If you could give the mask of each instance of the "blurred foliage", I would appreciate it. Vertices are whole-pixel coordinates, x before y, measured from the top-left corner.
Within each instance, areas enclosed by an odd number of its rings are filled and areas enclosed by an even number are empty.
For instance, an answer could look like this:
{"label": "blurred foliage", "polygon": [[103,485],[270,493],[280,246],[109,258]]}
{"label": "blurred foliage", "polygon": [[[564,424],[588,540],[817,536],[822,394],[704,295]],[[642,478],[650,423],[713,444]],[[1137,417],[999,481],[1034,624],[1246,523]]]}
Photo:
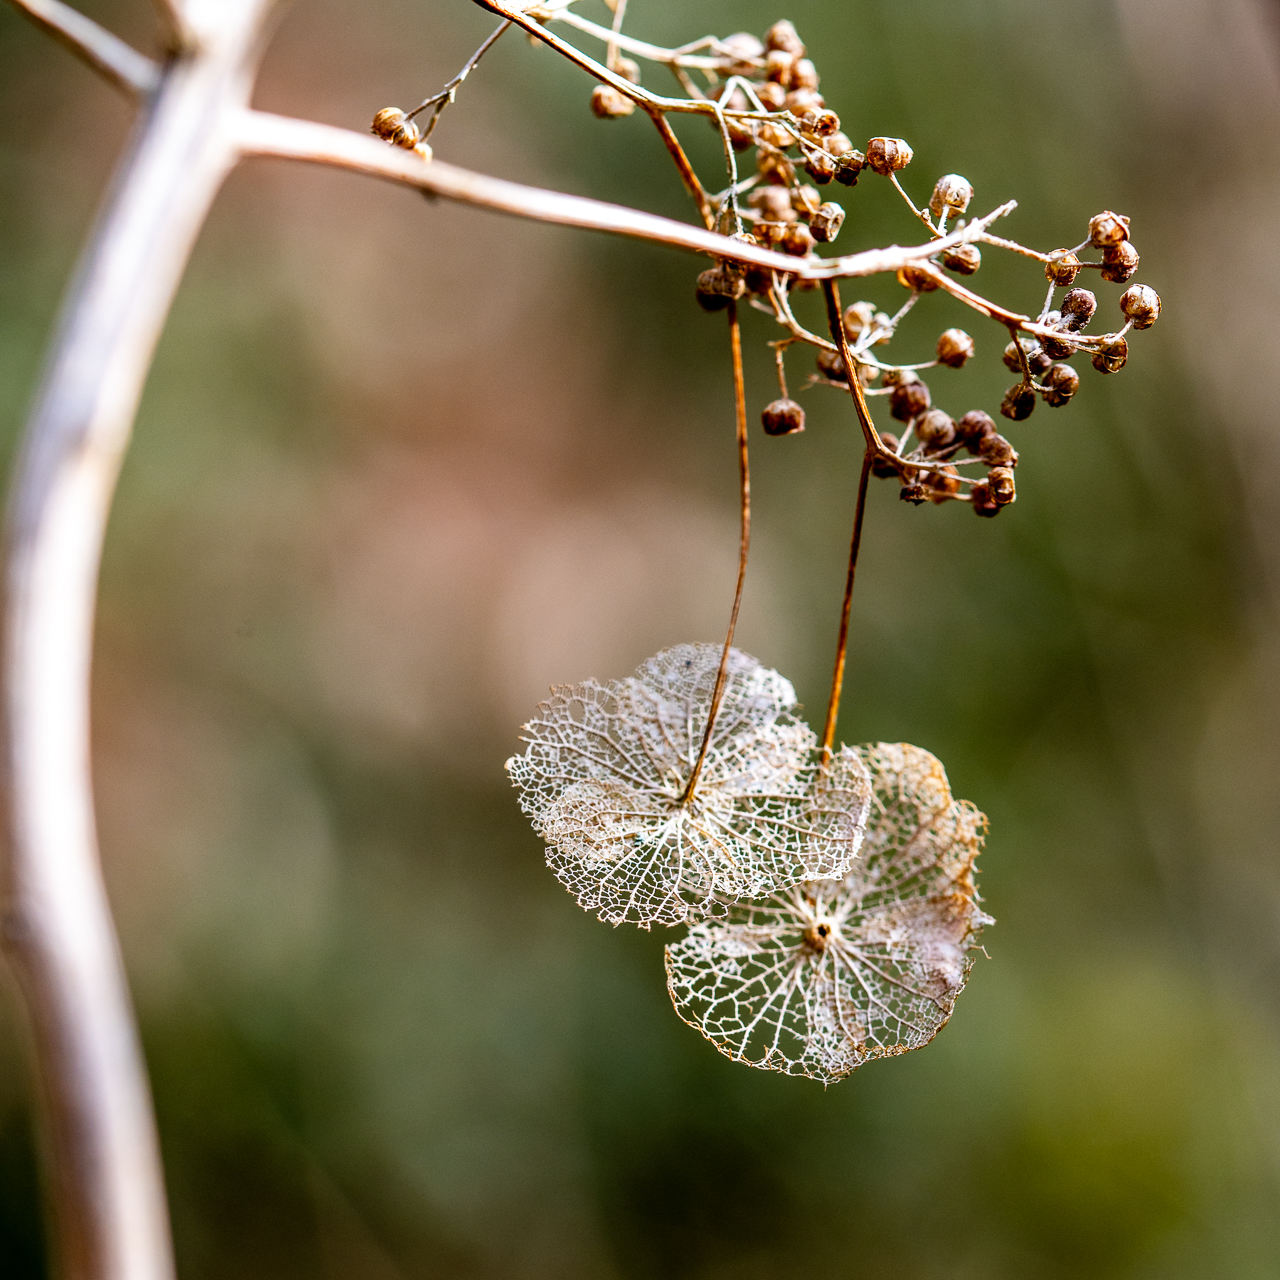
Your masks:
{"label": "blurred foliage", "polygon": [[[694,262],[675,253],[452,209],[345,176],[256,162],[233,176],[201,241],[160,351],[110,530],[100,611],[95,726],[104,856],[151,1060],[183,1280],[808,1276],[1081,1280],[1274,1276],[1280,1266],[1280,1131],[1275,764],[1280,702],[1273,595],[1274,398],[1265,360],[1276,280],[1259,256],[1277,200],[1275,37],[1253,0],[1085,0],[799,0],[790,8],[851,136],[905,135],[917,150],[906,184],[921,197],[942,171],[966,173],[983,208],[1016,195],[1010,233],[1047,249],[1079,240],[1091,212],[1124,209],[1167,314],[1117,378],[1087,377],[1076,401],[1012,429],[1022,456],[1019,504],[993,523],[958,508],[909,510],[882,484],[872,500],[841,733],[847,740],[913,740],[946,760],[955,790],[991,815],[980,885],[997,925],[951,1025],[927,1050],[869,1067],[832,1090],[731,1065],[673,1016],[663,989],[660,934],[608,929],[583,916],[555,883],[501,773],[520,724],[550,682],[621,676],[664,644],[716,638],[728,609],[735,552],[732,424],[723,323],[692,305]],[[7,8],[0,15],[0,424],[9,457],[62,291],[129,122],[125,106]],[[803,437],[753,440],[757,533],[740,644],[792,677],[814,715],[824,704],[856,477],[857,441],[846,403],[815,388]],[[686,217],[684,197],[645,120],[594,121],[582,75],[513,35],[495,49],[433,138],[440,157]],[[410,105],[447,78],[491,27],[465,0],[313,0],[292,7],[264,64],[260,104],[361,128],[379,106]],[[29,1070],[13,993],[0,1022],[0,1272],[43,1277]],[[955,412],[999,402],[1003,335],[943,300],[926,299],[900,342],[921,358],[951,322],[979,339],[972,367],[933,378],[935,397]],[[782,13],[762,3],[632,0],[628,28],[659,43],[766,25]],[[851,193],[842,249],[915,237],[888,188],[869,179]],[[1031,309],[1042,295],[1038,270],[989,250],[980,278],[990,295]],[[751,402],[772,398],[767,321],[749,317]],[[103,0],[86,8],[145,43],[147,5]],[[681,125],[702,163],[715,161],[704,123]],[[865,287],[882,304],[901,294],[887,279]]]}

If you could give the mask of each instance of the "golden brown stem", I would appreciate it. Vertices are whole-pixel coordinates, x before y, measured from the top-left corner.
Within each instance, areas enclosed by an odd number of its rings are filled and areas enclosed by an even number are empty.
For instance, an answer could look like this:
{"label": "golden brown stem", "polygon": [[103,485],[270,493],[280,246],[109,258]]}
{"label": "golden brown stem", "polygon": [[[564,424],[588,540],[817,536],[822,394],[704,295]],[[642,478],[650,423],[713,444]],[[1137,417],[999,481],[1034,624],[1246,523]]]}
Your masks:
{"label": "golden brown stem", "polygon": [[665,145],[672,156],[685,186],[697,204],[705,226],[710,230],[714,227],[714,216],[705,191],[685,152],[665,116],[660,110],[653,109],[649,112]]}
{"label": "golden brown stem", "polygon": [[834,342],[841,355],[851,393],[868,448],[877,453],[888,453],[873,422],[858,372],[857,365],[853,358],[844,329],[838,285],[834,279],[824,279],[822,284],[827,310],[829,328]]}
{"label": "golden brown stem", "polygon": [[742,598],[749,553],[751,516],[750,503],[750,483],[744,375],[743,370],[741,333],[736,302],[730,301],[728,310],[735,399],[736,432],[740,479],[740,554],[735,594],[720,665],[713,691],[702,743],[681,802],[686,804],[692,796],[706,757],[723,696],[728,663]]}

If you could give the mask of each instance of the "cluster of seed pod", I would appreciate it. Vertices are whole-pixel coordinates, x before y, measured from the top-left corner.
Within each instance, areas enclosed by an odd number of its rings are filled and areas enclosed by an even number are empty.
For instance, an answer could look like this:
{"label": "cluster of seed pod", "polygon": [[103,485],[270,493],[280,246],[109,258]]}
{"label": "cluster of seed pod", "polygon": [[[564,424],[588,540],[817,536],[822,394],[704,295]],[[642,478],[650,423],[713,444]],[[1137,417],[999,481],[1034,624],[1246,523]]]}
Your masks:
{"label": "cluster of seed pod", "polygon": [[413,152],[428,160],[432,159],[432,150],[429,144],[422,140],[418,126],[400,108],[388,107],[377,112],[371,124],[371,131],[374,135],[391,144]]}

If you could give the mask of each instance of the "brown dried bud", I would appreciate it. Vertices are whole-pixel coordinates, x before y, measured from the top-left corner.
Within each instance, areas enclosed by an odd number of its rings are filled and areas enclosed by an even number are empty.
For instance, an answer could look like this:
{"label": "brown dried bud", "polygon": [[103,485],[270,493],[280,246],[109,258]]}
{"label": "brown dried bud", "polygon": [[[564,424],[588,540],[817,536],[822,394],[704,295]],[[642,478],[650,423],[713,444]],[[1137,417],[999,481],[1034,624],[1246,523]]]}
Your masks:
{"label": "brown dried bud", "polygon": [[603,84],[595,87],[591,95],[591,109],[599,119],[615,119],[632,115],[635,105],[631,98],[612,86]]}
{"label": "brown dried bud", "polygon": [[1067,293],[1061,304],[1061,316],[1064,327],[1071,331],[1080,331],[1086,326],[1096,312],[1097,302],[1095,295],[1091,291],[1081,288],[1074,288]]}
{"label": "brown dried bud", "polygon": [[1016,498],[1015,479],[1013,470],[1006,466],[999,466],[992,469],[987,476],[987,482],[993,499],[998,505],[1003,506],[1011,504]]}
{"label": "brown dried bud", "polygon": [[757,151],[757,170],[766,181],[788,187],[795,183],[795,167],[782,151],[765,146],[760,146]]}
{"label": "brown dried bud", "polygon": [[1096,247],[1101,248],[1120,243],[1128,238],[1130,218],[1110,211],[1105,211],[1089,219],[1090,242]]}
{"label": "brown dried bud", "polygon": [[783,151],[787,150],[795,144],[796,140],[794,132],[781,123],[772,121],[765,121],[757,126],[755,138],[760,142]]}
{"label": "brown dried bud", "polygon": [[1002,508],[995,500],[988,482],[984,480],[973,485],[970,491],[973,509],[976,514],[983,517],[995,517]]}
{"label": "brown dried bud", "polygon": [[699,303],[706,311],[716,311],[725,309],[731,301],[744,295],[745,284],[739,272],[719,266],[702,271],[697,277],[696,294]]}
{"label": "brown dried bud", "polygon": [[866,161],[864,154],[856,149],[851,149],[836,156],[836,165],[835,178],[837,182],[847,186],[856,186],[861,170],[865,167]]}
{"label": "brown dried bud", "polygon": [[721,56],[727,56],[733,60],[727,69],[729,74],[749,76],[758,70],[759,63],[763,60],[765,49],[763,42],[753,34],[745,32],[737,32],[719,41]]}
{"label": "brown dried bud", "polygon": [[[780,243],[788,223],[758,220],[753,227],[753,232],[759,243],[768,248],[776,249]],[[794,212],[791,218],[794,222]]]}
{"label": "brown dried bud", "polygon": [[831,243],[837,236],[845,218],[845,211],[840,205],[832,202],[822,204],[810,220],[809,227],[815,240],[825,243]]}
{"label": "brown dried bud", "polygon": [[899,495],[902,500],[918,506],[928,500],[928,492],[922,484],[914,481],[903,485]]}
{"label": "brown dried bud", "polygon": [[987,437],[997,434],[994,420],[983,410],[971,410],[956,422],[956,433],[958,438],[972,453],[976,453],[981,442]]}
{"label": "brown dried bud", "polygon": [[792,207],[800,217],[805,218],[812,216],[821,205],[822,201],[821,195],[814,186],[806,184],[793,189],[790,194]]}
{"label": "brown dried bud", "polygon": [[793,69],[796,59],[793,54],[780,50],[771,50],[767,53],[765,70],[767,79],[788,89],[791,85]]}
{"label": "brown dried bud", "polygon": [[1044,336],[1042,340],[1043,351],[1053,360],[1062,360],[1071,357],[1078,348],[1075,344],[1063,338]]}
{"label": "brown dried bud", "polygon": [[413,150],[418,145],[421,136],[417,125],[407,119],[404,113],[398,108],[387,108],[379,111],[375,116],[371,125],[371,132],[385,141],[408,150]]}
{"label": "brown dried bud", "polygon": [[807,150],[804,153],[804,169],[817,184],[828,185],[836,175],[837,167],[835,158],[825,151]]}
{"label": "brown dried bud", "polygon": [[799,37],[793,22],[784,19],[777,22],[765,33],[764,41],[766,49],[772,51],[777,50],[784,51],[796,57],[802,57],[805,52],[805,46]]}
{"label": "brown dried bud", "polygon": [[791,256],[804,257],[812,251],[815,241],[814,237],[807,226],[799,222],[789,224],[784,232],[779,246],[782,252]]}
{"label": "brown dried bud", "polygon": [[1079,374],[1068,364],[1056,363],[1051,365],[1043,378],[1045,389],[1043,396],[1047,404],[1053,407],[1063,407],[1079,389]]}
{"label": "brown dried bud", "polygon": [[1106,343],[1102,347],[1092,358],[1093,367],[1103,373],[1112,373],[1120,370],[1125,365],[1128,355],[1128,344],[1126,338],[1118,337]]}
{"label": "brown dried bud", "polygon": [[819,82],[819,77],[813,62],[807,58],[798,58],[792,66],[791,85],[793,89],[802,89],[817,90]]}
{"label": "brown dried bud", "polygon": [[612,69],[624,79],[633,84],[640,84],[641,70],[637,62],[624,56],[618,56]]}
{"label": "brown dried bud", "polygon": [[942,260],[944,266],[960,275],[972,275],[980,268],[982,260],[981,251],[977,245],[972,243],[961,243],[944,252]]}
{"label": "brown dried bud", "polygon": [[[900,474],[900,469],[898,465],[878,454],[873,460],[871,469],[873,475],[877,478],[891,478]],[[880,432],[880,438],[885,447],[893,453],[898,453],[900,446],[899,438],[892,433]]]}
{"label": "brown dried bud", "polygon": [[1028,353],[1028,364],[1031,372],[1034,376],[1038,376],[1046,372],[1054,362],[1051,356],[1041,347],[1037,346],[1034,350]]}
{"label": "brown dried bud", "polygon": [[911,381],[900,381],[894,386],[889,398],[891,415],[897,420],[907,422],[925,412],[931,407],[931,395],[927,384],[917,378]]}
{"label": "brown dried bud", "polygon": [[874,304],[866,301],[858,301],[848,306],[844,312],[842,322],[846,334],[851,341],[856,341],[874,321],[875,311]]}
{"label": "brown dried bud", "polygon": [[824,138],[824,148],[834,157],[838,157],[854,149],[852,141],[845,133],[837,131]]}
{"label": "brown dried bud", "polygon": [[805,89],[793,89],[788,92],[784,102],[784,108],[800,119],[820,110],[825,106],[825,100],[821,94],[815,90]]}
{"label": "brown dried bud", "polygon": [[832,136],[838,132],[840,127],[840,118],[835,112],[823,107],[804,112],[800,117],[804,128],[820,140]]}
{"label": "brown dried bud", "polygon": [[1018,352],[1019,346],[1026,355],[1029,362],[1033,353],[1040,353],[1040,346],[1033,338],[1019,338],[1016,343],[1012,341],[1004,348],[1002,359],[1005,366],[1015,373],[1023,373],[1022,364]]}
{"label": "brown dried bud", "polygon": [[897,275],[898,282],[905,287],[920,292],[928,292],[939,288],[937,281],[928,269],[920,265],[908,264],[898,270]]}
{"label": "brown dried bud", "polygon": [[1045,277],[1056,286],[1068,287],[1073,284],[1081,268],[1080,260],[1075,253],[1064,249],[1054,251],[1045,267]]}
{"label": "brown dried bud", "polygon": [[747,292],[758,295],[767,295],[772,287],[772,272],[765,268],[749,267],[744,274],[744,282]]}
{"label": "brown dried bud", "polygon": [[941,504],[957,494],[960,489],[959,473],[955,467],[947,466],[940,470],[925,473],[923,480],[930,493],[930,500],[936,504]]}
{"label": "brown dried bud", "polygon": [[878,137],[871,139],[868,143],[866,151],[866,163],[878,174],[886,176],[907,166],[913,158],[913,151],[904,139]]}
{"label": "brown dried bud", "polygon": [[803,408],[793,400],[786,398],[780,398],[768,404],[762,413],[762,425],[765,433],[771,436],[780,436],[802,432],[805,427],[805,414]]}
{"label": "brown dried bud", "polygon": [[950,416],[940,409],[930,408],[914,420],[914,429],[922,445],[930,452],[939,452],[954,443],[956,436],[956,424]]}
{"label": "brown dried bud", "polygon": [[997,432],[983,437],[975,453],[983,462],[990,466],[1001,466],[1016,467],[1018,460],[1018,454],[1009,441]]}
{"label": "brown dried bud", "polygon": [[954,213],[963,213],[968,207],[973,195],[972,185],[962,175],[950,174],[940,178],[934,188],[929,207],[935,218],[940,218],[945,210]]}
{"label": "brown dried bud", "polygon": [[816,364],[819,374],[829,381],[847,384],[848,380],[845,366],[840,351],[829,351],[824,349],[819,352],[816,358]]}
{"label": "brown dried bud", "polygon": [[786,90],[776,82],[770,80],[756,87],[756,93],[762,104],[768,111],[782,111],[786,98]]}
{"label": "brown dried bud", "polygon": [[974,340],[964,331],[957,328],[950,328],[940,335],[936,348],[937,359],[943,364],[952,368],[961,368],[974,354],[975,347]]}
{"label": "brown dried bud", "polygon": [[786,222],[795,220],[796,215],[792,205],[791,193],[789,187],[773,184],[757,186],[748,194],[747,203],[763,220],[771,222]]}
{"label": "brown dried bud", "polygon": [[1127,289],[1120,299],[1120,308],[1134,329],[1146,329],[1152,326],[1159,317],[1161,308],[1160,296],[1149,286],[1137,284]]}
{"label": "brown dried bud", "polygon": [[1036,396],[1034,390],[1026,384],[1020,383],[1009,388],[1000,406],[1001,415],[1016,421],[1024,420],[1032,414],[1036,404]]}
{"label": "brown dried bud", "polygon": [[1103,279],[1112,283],[1126,283],[1136,271],[1140,261],[1140,256],[1131,242],[1126,240],[1117,245],[1109,246],[1103,250],[1103,266],[1100,273]]}

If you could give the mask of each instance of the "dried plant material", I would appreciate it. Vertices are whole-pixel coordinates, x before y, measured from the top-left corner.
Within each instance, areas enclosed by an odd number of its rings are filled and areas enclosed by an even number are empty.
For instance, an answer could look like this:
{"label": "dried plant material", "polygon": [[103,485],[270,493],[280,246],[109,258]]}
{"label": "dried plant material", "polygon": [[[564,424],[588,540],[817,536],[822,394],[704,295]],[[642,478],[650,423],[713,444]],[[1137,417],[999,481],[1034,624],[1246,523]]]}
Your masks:
{"label": "dried plant material", "polygon": [[685,799],[689,777],[700,750],[722,650],[717,644],[675,646],[646,661],[630,679],[603,684],[593,681],[557,688],[522,731],[528,749],[506,763],[524,810],[548,845],[547,863],[582,906],[610,923],[673,924],[725,914],[737,899],[763,897],[805,880],[843,875],[853,863],[862,838],[870,796],[870,781],[860,760],[821,770],[811,729],[793,716],[796,698],[790,682],[739,651],[731,649],[724,695],[693,795]]}
{"label": "dried plant material", "polygon": [[927,751],[908,745],[879,744],[858,749],[844,747],[832,764],[858,759],[870,772],[874,794],[861,856],[846,877],[799,885],[762,902],[738,904],[726,920],[693,925],[684,941],[667,948],[668,986],[677,1012],[730,1059],[831,1084],[871,1059],[903,1053],[926,1044],[947,1021],[967,977],[977,934],[989,920],[978,907],[973,872],[986,820],[970,803],[953,800],[941,763]]}

